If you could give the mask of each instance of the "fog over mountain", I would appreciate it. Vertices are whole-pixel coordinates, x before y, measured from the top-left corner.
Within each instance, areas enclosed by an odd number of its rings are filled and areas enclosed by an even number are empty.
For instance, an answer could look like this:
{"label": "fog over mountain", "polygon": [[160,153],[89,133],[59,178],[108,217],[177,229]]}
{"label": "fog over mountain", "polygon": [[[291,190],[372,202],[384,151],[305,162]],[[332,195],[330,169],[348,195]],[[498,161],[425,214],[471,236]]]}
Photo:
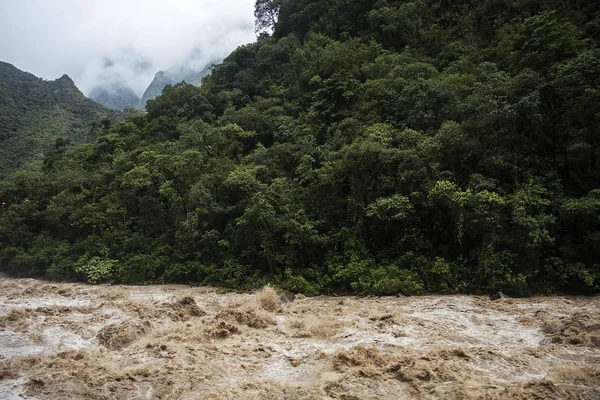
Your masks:
{"label": "fog over mountain", "polygon": [[138,107],[140,99],[132,89],[117,82],[116,82],[108,86],[98,86],[92,89],[89,94],[89,97],[102,104],[108,107],[116,109],[122,109],[128,106],[133,106]]}
{"label": "fog over mountain", "polygon": [[83,2],[76,0],[22,0],[18,1],[0,0],[0,35],[8,40],[0,41],[0,59],[43,78],[52,80],[67,73],[86,96],[99,91],[107,95],[119,90],[131,99],[132,92],[140,99],[158,72],[176,69],[200,72],[213,62],[221,59],[238,46],[254,40],[253,21],[254,0],[233,0],[226,3],[214,0],[175,0],[168,3],[156,0],[90,0]]}

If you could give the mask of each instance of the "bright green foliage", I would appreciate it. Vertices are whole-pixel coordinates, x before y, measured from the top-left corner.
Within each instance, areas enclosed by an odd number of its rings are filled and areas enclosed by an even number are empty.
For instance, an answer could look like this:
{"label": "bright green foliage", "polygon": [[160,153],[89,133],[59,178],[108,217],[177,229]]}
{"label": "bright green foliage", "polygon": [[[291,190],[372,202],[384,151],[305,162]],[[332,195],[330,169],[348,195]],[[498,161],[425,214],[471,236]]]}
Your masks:
{"label": "bright green foliage", "polygon": [[122,124],[97,126],[94,143],[71,148],[58,141],[41,171],[17,171],[0,182],[0,266],[11,273],[126,282],[198,282],[234,288],[251,288],[270,283],[301,293],[405,294],[503,291],[519,295],[551,291],[593,292],[600,287],[600,31],[598,2],[530,1],[451,2],[436,0],[399,1],[288,0],[256,2],[257,27],[264,30],[257,41],[234,50],[198,87],[182,84],[167,87],[161,96],[147,103],[147,115],[130,114]]}
{"label": "bright green foliage", "polygon": [[75,272],[84,275],[86,280],[91,283],[97,283],[110,280],[115,278],[115,276],[117,261],[100,257],[99,256],[91,257],[82,256],[78,261],[75,267]]}
{"label": "bright green foliage", "polygon": [[376,199],[376,201],[368,206],[366,210],[366,215],[370,217],[376,217],[382,220],[401,220],[407,217],[409,212],[413,208],[408,197],[396,194],[390,197]]}

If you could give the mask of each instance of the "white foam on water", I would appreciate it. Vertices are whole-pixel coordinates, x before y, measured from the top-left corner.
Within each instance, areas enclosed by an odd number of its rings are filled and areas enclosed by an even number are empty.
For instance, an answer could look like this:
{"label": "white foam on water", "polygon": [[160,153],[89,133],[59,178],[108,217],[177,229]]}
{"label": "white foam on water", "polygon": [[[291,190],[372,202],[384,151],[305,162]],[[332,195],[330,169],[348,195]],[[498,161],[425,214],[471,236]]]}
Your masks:
{"label": "white foam on water", "polygon": [[39,354],[44,350],[44,346],[35,343],[25,334],[9,331],[0,331],[0,355],[7,359],[19,356],[26,356]]}
{"label": "white foam on water", "polygon": [[[0,398],[4,400],[21,400],[24,398],[25,386],[29,377],[23,376],[17,379],[6,379],[0,380]],[[33,399],[32,397],[28,396],[25,398]]]}
{"label": "white foam on water", "polygon": [[87,299],[57,298],[22,298],[12,299],[0,298],[0,307],[17,308],[25,308],[34,309],[46,307],[86,307],[91,305],[91,301]]}

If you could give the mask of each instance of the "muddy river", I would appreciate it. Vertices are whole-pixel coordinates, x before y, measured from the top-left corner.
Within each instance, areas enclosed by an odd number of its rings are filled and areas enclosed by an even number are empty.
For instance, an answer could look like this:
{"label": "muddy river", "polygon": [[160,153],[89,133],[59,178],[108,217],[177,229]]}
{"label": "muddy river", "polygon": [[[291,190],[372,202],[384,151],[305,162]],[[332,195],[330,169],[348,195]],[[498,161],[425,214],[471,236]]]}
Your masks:
{"label": "muddy river", "polygon": [[485,296],[429,296],[404,298],[302,297],[284,303],[270,287],[253,294],[221,293],[216,289],[184,286],[121,286],[51,283],[29,279],[0,278],[0,399],[9,399],[458,399],[600,399],[600,297],[540,297],[491,301]]}

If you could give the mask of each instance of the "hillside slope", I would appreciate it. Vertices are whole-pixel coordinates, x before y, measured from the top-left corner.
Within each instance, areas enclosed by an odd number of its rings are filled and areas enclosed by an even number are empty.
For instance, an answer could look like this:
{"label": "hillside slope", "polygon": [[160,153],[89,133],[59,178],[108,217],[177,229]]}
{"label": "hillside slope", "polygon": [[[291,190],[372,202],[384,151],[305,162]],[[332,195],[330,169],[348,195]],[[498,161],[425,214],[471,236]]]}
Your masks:
{"label": "hillside slope", "polygon": [[0,224],[0,266],[13,273],[96,281],[147,282],[198,282],[250,289],[270,282],[303,293],[407,294],[504,291],[515,295],[559,291],[591,293],[600,289],[600,5],[591,1],[442,1],[258,0],[256,9],[259,26],[273,29],[273,35],[262,34],[256,42],[240,47],[214,68],[201,87],[178,84],[147,104],[147,114],[134,116],[122,124],[101,127],[95,142],[63,155],[41,173],[18,173],[0,183],[0,202],[6,203]]}
{"label": "hillside slope", "polygon": [[109,115],[109,111],[101,105],[85,97],[77,88],[71,79],[65,75],[54,81],[45,81],[30,74],[19,70],[10,64],[0,61],[0,177],[4,177],[9,172],[19,168],[39,165],[48,149],[53,147],[57,139],[62,138],[73,144],[79,144],[90,141],[89,131],[92,123]]}

